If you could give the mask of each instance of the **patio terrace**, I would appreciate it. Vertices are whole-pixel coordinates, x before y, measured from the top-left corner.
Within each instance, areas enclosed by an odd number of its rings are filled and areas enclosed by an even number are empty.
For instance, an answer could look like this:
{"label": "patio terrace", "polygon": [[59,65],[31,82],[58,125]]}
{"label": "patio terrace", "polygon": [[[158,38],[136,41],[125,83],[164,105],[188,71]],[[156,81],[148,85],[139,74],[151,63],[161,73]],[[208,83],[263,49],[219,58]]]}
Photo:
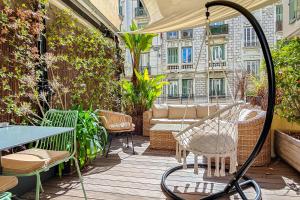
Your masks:
{"label": "patio terrace", "polygon": [[[166,199],[160,188],[160,184],[161,176],[165,170],[178,164],[174,156],[175,152],[167,151],[153,150],[149,148],[149,139],[145,137],[135,136],[134,138],[136,155],[132,155],[131,148],[128,149],[122,146],[122,138],[114,140],[111,149],[112,150],[108,158],[99,157],[83,173],[88,199],[107,199],[111,200],[124,199],[137,200]],[[246,175],[253,177],[260,185],[262,190],[263,199],[282,200],[295,200],[300,198],[300,178],[299,173],[281,160],[275,160],[267,167],[261,167],[251,168]],[[203,169],[201,169],[199,175],[194,175],[192,170],[184,170],[175,174],[170,176],[168,183],[171,188],[183,197],[187,199],[199,199],[199,197],[203,197],[209,193],[218,191],[223,188],[226,183],[227,178],[205,178],[202,180]],[[83,199],[83,195],[77,175],[60,178],[54,178],[44,183],[43,185],[45,192],[41,194],[41,199],[71,200]],[[34,195],[34,191],[21,197],[24,199],[33,199]],[[253,198],[254,192],[249,188],[246,193],[250,199]],[[240,199],[240,196],[236,194],[229,199]],[[193,156],[189,154],[188,160],[193,163]]]}

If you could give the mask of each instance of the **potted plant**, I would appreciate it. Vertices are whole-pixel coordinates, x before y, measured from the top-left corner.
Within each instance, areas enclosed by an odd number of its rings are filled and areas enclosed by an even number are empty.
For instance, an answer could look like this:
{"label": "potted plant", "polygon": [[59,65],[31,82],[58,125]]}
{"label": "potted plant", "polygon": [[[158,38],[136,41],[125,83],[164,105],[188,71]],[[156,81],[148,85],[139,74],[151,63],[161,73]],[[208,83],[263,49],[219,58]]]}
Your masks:
{"label": "potted plant", "polygon": [[[143,94],[139,93],[142,89],[138,84],[138,79],[137,74],[139,71],[140,58],[142,53],[149,51],[152,46],[152,39],[158,34],[149,34],[129,33],[125,33],[121,35],[121,36],[127,48],[130,52],[133,72],[131,79],[132,83],[129,90],[128,85],[130,83],[125,84],[123,88],[126,93],[125,97],[132,95],[133,101],[126,105],[125,108],[127,113],[132,116],[133,122],[136,126],[135,127],[137,133],[140,133],[142,129],[142,114],[145,109],[145,102],[140,101]],[[138,30],[138,27],[133,21],[129,29],[133,32]],[[131,95],[128,90],[135,91]],[[136,105],[132,105],[132,103],[135,104]]]}
{"label": "potted plant", "polygon": [[286,119],[287,123],[292,124],[292,129],[286,129],[287,125],[283,125],[280,129],[275,132],[275,150],[277,154],[300,172],[300,103],[300,38],[293,38],[295,39],[285,40],[281,41],[278,45],[273,51],[273,56],[275,67],[276,76],[277,96],[276,115],[284,119]]}
{"label": "potted plant", "polygon": [[131,81],[125,80],[121,80],[121,84],[123,91],[123,102],[124,106],[127,110],[133,117],[136,127],[135,133],[142,134],[143,122],[143,115],[144,111],[149,110],[152,106],[157,97],[161,95],[164,84],[165,85],[169,83],[162,80],[165,79],[165,75],[159,75],[155,77],[151,78],[148,73],[148,69],[144,69],[144,75],[135,70],[134,71],[137,78],[136,87]]}

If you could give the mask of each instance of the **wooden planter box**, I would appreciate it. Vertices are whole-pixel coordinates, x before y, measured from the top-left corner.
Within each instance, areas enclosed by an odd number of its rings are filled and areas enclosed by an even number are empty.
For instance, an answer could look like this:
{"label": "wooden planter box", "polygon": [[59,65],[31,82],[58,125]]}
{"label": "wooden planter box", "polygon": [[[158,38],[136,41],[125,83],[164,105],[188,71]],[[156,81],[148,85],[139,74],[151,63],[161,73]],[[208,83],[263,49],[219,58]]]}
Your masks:
{"label": "wooden planter box", "polygon": [[299,172],[300,172],[300,140],[297,139],[284,133],[284,132],[277,130],[275,132],[275,148],[276,154],[282,158]]}

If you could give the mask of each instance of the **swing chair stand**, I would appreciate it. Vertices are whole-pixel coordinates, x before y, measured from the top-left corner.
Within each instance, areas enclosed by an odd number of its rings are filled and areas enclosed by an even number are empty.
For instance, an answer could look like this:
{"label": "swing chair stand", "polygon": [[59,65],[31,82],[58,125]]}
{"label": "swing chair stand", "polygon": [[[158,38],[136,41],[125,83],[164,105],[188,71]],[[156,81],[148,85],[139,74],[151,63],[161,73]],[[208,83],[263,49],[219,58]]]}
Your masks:
{"label": "swing chair stand", "polygon": [[[245,162],[234,175],[234,176],[229,182],[226,186],[224,190],[220,192],[212,194],[202,199],[208,200],[215,199],[226,196],[231,195],[234,193],[238,193],[243,200],[247,200],[247,198],[243,191],[251,186],[256,192],[255,200],[261,200],[262,196],[260,186],[256,182],[245,175],[247,171],[250,167],[259,153],[268,135],[270,127],[272,122],[275,102],[275,83],[274,68],[272,59],[268,43],[261,27],[258,22],[255,18],[248,10],[237,4],[233,2],[229,1],[220,1],[213,1],[209,2],[205,5],[207,9],[206,16],[209,17],[208,8],[215,6],[225,6],[234,9],[246,17],[253,27],[255,31],[260,42],[266,64],[268,79],[268,106],[266,115],[266,119],[264,124],[262,132],[252,152],[248,158]],[[174,167],[166,171],[163,175],[161,181],[161,189],[165,194],[173,199],[177,200],[181,200],[183,199],[170,190],[166,184],[167,177],[176,171],[184,169],[182,165]],[[207,168],[207,164],[199,164],[198,166],[202,168]],[[186,168],[194,168],[194,164],[188,164]]]}
{"label": "swing chair stand", "polygon": [[[254,199],[256,200],[260,200],[262,199],[261,190],[259,186],[255,181],[248,177],[248,176],[244,175],[241,179],[244,181],[240,183],[236,181],[233,186],[228,192],[224,190],[220,192],[211,195],[201,199],[205,200],[209,200],[216,199],[223,197],[227,195],[231,195],[237,193],[241,196],[243,200],[247,200],[247,198],[243,191],[245,189],[247,189],[251,187],[255,190],[256,195]],[[173,173],[179,170],[183,170],[183,165],[181,165],[171,168],[164,173],[161,180],[161,188],[166,195],[171,198],[175,200],[184,200],[184,199],[180,197],[170,190],[166,184],[167,177]],[[207,164],[198,164],[199,169],[200,168],[207,168]],[[187,167],[188,169],[192,169],[194,168],[194,164],[188,164]],[[227,172],[230,170],[226,169],[225,171]],[[216,167],[212,166],[210,167],[214,168]]]}

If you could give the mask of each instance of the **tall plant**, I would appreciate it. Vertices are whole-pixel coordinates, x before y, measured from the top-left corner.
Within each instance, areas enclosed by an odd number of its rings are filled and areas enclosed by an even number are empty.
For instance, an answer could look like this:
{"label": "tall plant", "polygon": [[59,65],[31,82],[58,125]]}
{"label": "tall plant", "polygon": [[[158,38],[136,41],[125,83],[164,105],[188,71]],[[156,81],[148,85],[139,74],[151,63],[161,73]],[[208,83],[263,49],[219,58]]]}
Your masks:
{"label": "tall plant", "polygon": [[168,84],[168,82],[162,81],[167,77],[164,75],[159,75],[153,78],[150,77],[146,68],[143,73],[145,74],[140,73],[136,70],[134,70],[134,72],[137,78],[137,83],[136,87],[131,81],[126,80],[122,80],[121,84],[123,89],[123,95],[125,99],[125,107],[129,108],[129,110],[132,114],[137,116],[142,115],[144,111],[150,109],[152,106],[157,97],[161,95],[163,88],[164,85]]}
{"label": "tall plant", "polygon": [[277,100],[276,111],[278,115],[285,118],[289,121],[300,123],[300,38],[295,38],[291,39],[285,39],[278,43],[276,47],[272,52],[273,59],[275,67],[276,85],[278,95]]}
{"label": "tall plant", "polygon": [[[127,48],[129,49],[131,56],[133,70],[132,79],[133,84],[136,85],[137,83],[137,79],[135,71],[139,71],[140,57],[143,52],[149,51],[152,45],[152,41],[156,34],[143,34],[129,33],[125,33],[121,35],[121,36]],[[137,26],[133,21],[129,29],[133,32],[138,30]]]}

